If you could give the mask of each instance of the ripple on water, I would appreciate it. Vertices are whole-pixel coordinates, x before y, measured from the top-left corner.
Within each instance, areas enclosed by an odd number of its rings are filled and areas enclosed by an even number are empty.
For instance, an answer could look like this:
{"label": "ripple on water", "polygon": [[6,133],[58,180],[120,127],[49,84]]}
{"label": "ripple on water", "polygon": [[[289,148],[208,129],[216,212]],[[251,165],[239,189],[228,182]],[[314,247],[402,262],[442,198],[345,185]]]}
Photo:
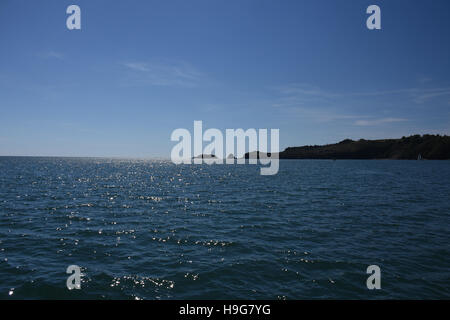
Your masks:
{"label": "ripple on water", "polygon": [[[420,164],[410,161],[281,161],[279,174],[270,177],[260,176],[257,166],[176,166],[169,162],[125,159],[23,158],[0,157],[0,298],[103,299],[141,299],[244,298],[277,299],[316,298],[447,298],[450,291],[448,275],[450,268],[448,240],[449,229],[450,193],[450,169],[447,162],[427,161]],[[375,293],[366,289],[366,267],[372,264],[380,265],[383,273],[382,291]],[[68,291],[65,286],[67,265],[81,265],[84,275],[81,290]]]}

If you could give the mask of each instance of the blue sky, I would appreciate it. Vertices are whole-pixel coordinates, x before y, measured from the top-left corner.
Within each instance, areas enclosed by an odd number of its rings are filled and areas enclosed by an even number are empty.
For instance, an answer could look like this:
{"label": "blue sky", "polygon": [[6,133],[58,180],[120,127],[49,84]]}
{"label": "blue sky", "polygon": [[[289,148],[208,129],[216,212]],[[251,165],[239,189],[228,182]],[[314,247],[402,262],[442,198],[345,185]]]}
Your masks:
{"label": "blue sky", "polygon": [[[123,157],[169,157],[171,148],[170,133],[177,128],[192,128],[194,120],[203,120],[204,128],[280,128],[280,147],[333,143],[346,138],[385,138],[427,133],[450,134],[450,1],[318,1],[212,0],[196,1],[80,1],[49,1],[1,0],[0,8],[0,155],[118,156]],[[82,30],[66,29],[66,7],[74,3],[81,7]],[[366,29],[366,9],[372,3],[381,7],[382,30]]]}

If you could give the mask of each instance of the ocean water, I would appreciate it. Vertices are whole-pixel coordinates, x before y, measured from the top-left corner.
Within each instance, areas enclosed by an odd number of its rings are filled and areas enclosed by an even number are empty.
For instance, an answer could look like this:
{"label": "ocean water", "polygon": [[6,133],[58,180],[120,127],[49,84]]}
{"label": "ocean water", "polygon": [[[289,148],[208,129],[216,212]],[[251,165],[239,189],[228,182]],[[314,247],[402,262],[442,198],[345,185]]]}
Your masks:
{"label": "ocean water", "polygon": [[[450,298],[449,218],[450,210],[450,161],[375,161],[281,160],[279,173],[274,176],[260,176],[258,165],[174,165],[167,161],[72,158],[32,158],[0,157],[0,298],[7,299],[333,299],[437,299]],[[66,269],[70,264],[82,267],[81,290],[68,290]],[[367,290],[368,265],[378,265],[381,269],[381,290]]]}

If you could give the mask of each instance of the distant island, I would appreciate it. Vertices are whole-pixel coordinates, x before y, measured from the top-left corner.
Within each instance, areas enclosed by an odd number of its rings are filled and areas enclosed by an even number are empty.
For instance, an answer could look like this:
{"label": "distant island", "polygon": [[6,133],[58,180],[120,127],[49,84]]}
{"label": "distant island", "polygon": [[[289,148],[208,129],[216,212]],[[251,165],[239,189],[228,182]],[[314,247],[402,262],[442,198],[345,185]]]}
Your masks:
{"label": "distant island", "polygon": [[199,155],[191,158],[194,159],[217,159],[217,157],[213,154],[203,154]]}
{"label": "distant island", "polygon": [[[414,135],[397,139],[368,140],[362,139],[355,141],[350,139],[346,139],[338,143],[319,146],[312,146],[290,147],[279,153],[279,159],[412,159],[416,159],[441,160],[450,159],[450,136],[446,136],[425,134],[426,135]],[[245,158],[259,158],[261,152],[256,151],[245,154]]]}

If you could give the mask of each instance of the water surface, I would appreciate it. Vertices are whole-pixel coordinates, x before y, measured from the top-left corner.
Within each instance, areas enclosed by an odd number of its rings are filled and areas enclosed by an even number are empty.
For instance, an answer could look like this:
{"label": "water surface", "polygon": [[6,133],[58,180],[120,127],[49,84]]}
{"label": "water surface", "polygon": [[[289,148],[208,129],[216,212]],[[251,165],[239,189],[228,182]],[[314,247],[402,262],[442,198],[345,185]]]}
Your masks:
{"label": "water surface", "polygon": [[[279,173],[274,176],[261,176],[257,165],[174,165],[167,161],[78,158],[40,158],[0,157],[0,299],[84,298],[89,299],[309,299],[450,298],[449,222],[450,204],[450,161],[281,160]],[[69,291],[66,287],[66,268],[73,264],[83,267],[82,289]],[[373,264],[381,266],[382,290],[368,290],[366,268]]]}

